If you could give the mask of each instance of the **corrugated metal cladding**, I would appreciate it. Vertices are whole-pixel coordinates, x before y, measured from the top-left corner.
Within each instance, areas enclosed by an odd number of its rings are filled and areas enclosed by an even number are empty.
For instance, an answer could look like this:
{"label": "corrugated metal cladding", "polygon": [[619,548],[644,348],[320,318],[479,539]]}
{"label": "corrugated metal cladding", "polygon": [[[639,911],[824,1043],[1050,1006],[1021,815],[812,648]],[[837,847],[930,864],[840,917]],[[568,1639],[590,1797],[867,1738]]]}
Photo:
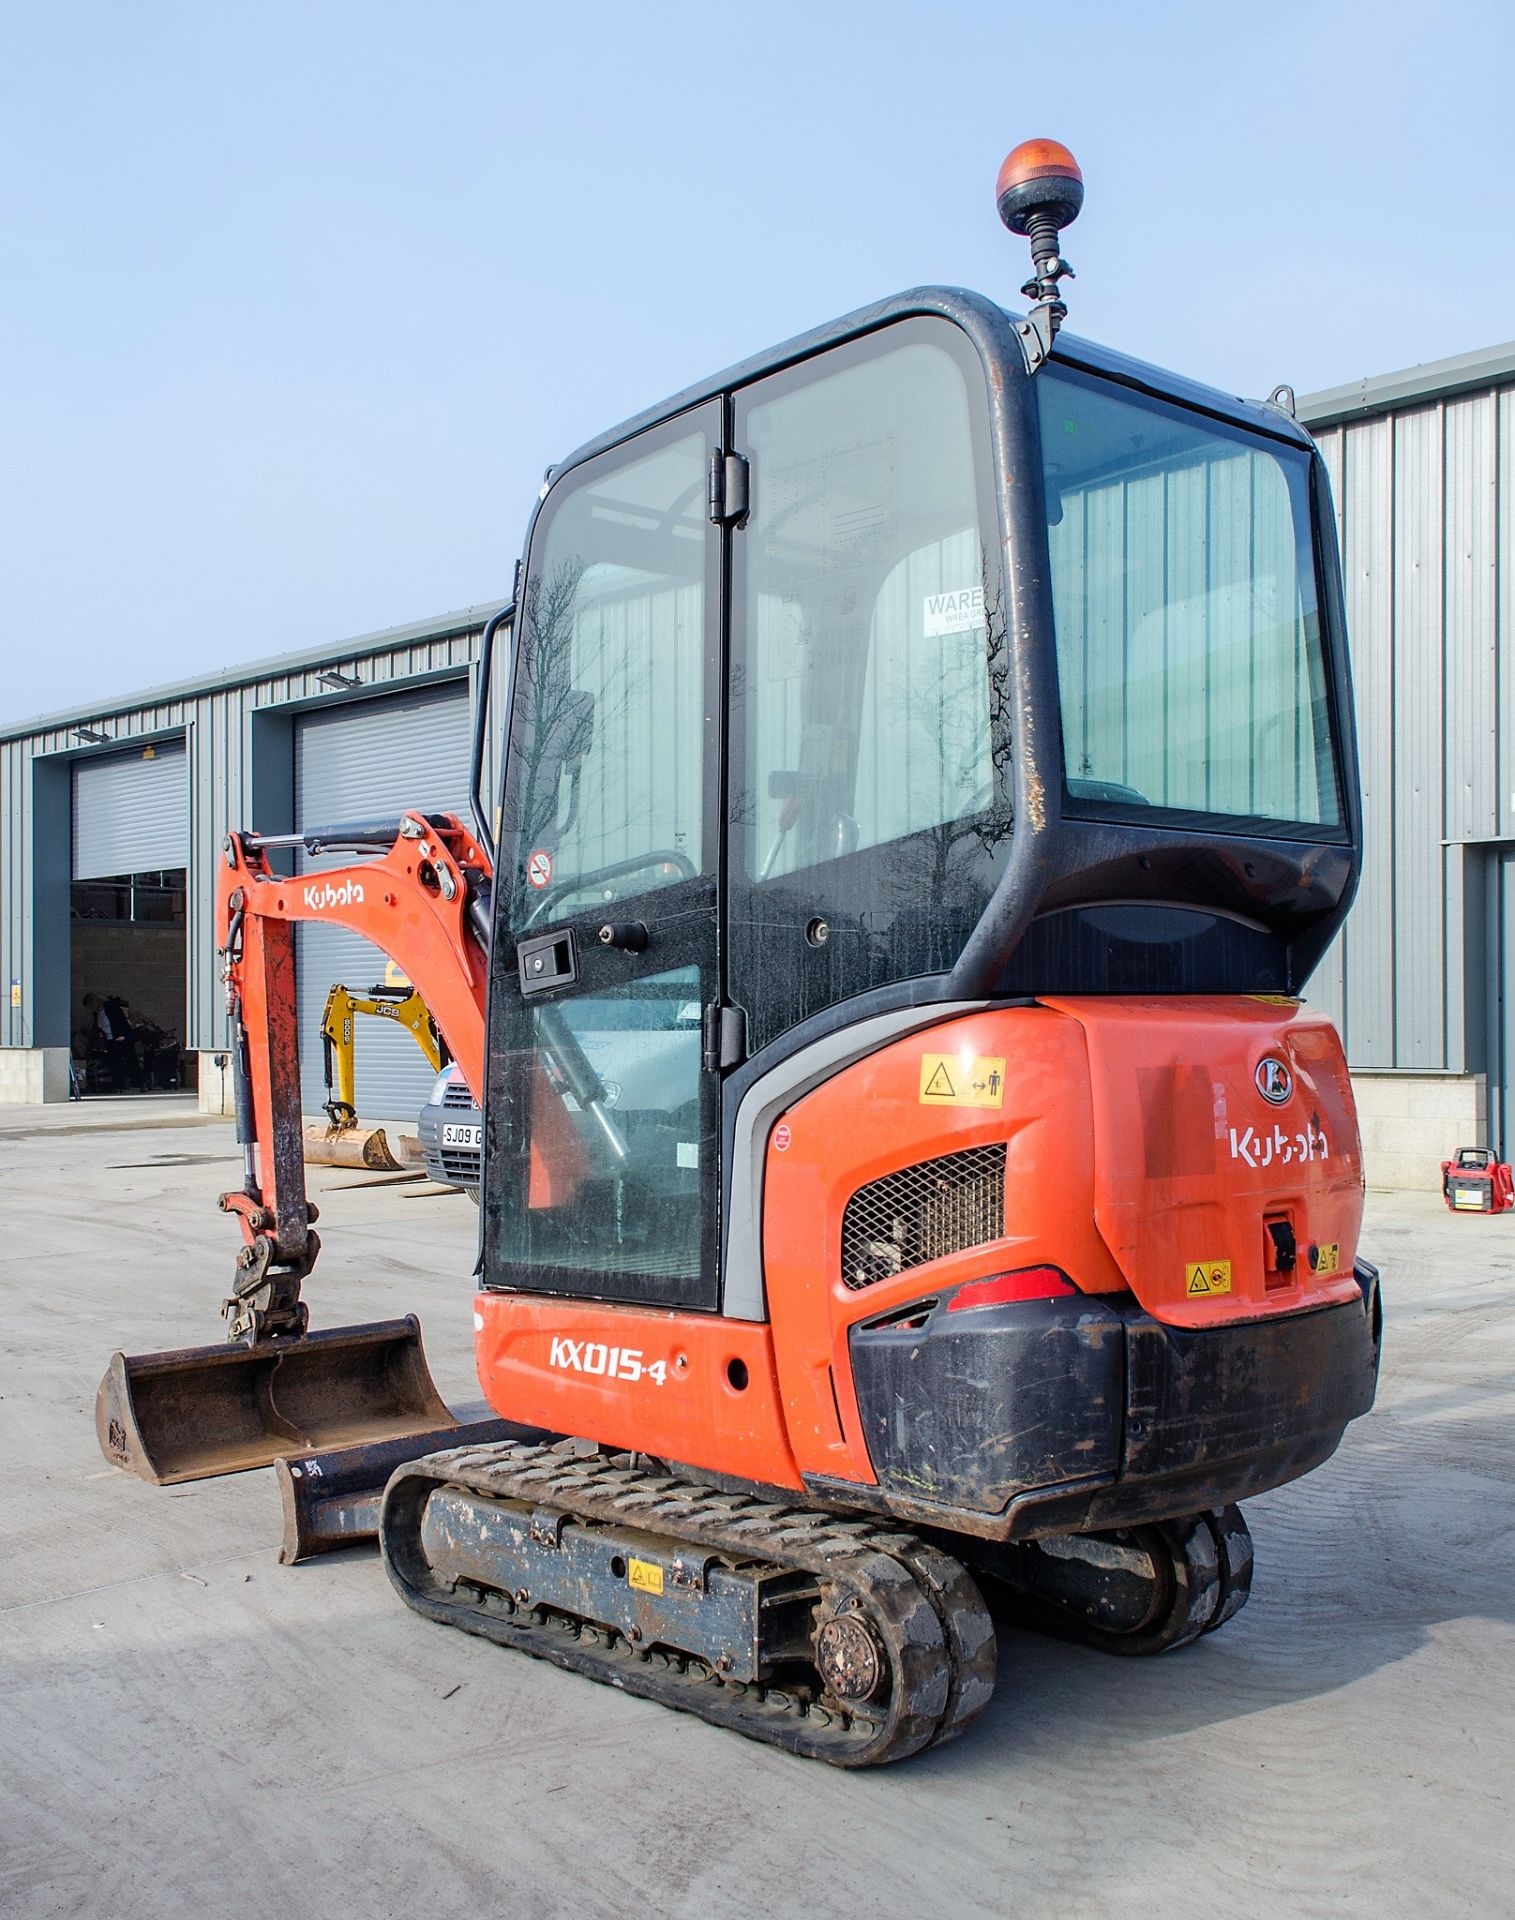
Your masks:
{"label": "corrugated metal cladding", "polygon": [[[468,686],[462,682],[303,714],[296,720],[294,768],[295,813],[298,826],[392,816],[406,808],[467,812],[470,745]],[[298,927],[296,939],[303,1106],[307,1113],[318,1113],[324,1098],[323,1053],[318,1036],[327,993],[336,981],[359,993],[375,985],[409,984],[375,946],[341,927],[309,924]],[[434,1076],[410,1034],[379,1019],[360,1016],[355,1027],[355,1084],[359,1112],[367,1118],[414,1117],[427,1098]],[[335,854],[302,859],[302,870],[316,872],[352,861],[352,855]]]}
{"label": "corrugated metal cladding", "polygon": [[1365,870],[1354,911],[1308,990],[1341,1026],[1354,1068],[1464,1072],[1485,1066],[1484,956],[1493,842],[1515,838],[1515,675],[1501,664],[1515,637],[1515,377],[1503,366],[1499,385],[1433,397],[1438,369],[1425,368],[1424,395],[1404,397],[1402,375],[1391,407],[1351,416],[1338,395],[1301,403],[1300,414],[1320,443],[1335,492],[1354,671],[1366,834]]}
{"label": "corrugated metal cladding", "polygon": [[1060,520],[1049,531],[1069,777],[1111,782],[1133,789],[1153,804],[1313,821],[1339,819],[1323,746],[1305,720],[1319,704],[1311,649],[1296,607],[1296,530],[1284,469],[1271,455],[1195,434],[1167,469],[1065,492]]}
{"label": "corrugated metal cladding", "polygon": [[189,844],[187,753],[182,742],[170,742],[122,753],[104,754],[75,761],[72,770],[72,874],[75,879],[96,879],[186,866]]}
{"label": "corrugated metal cladding", "polygon": [[[177,745],[184,757],[188,802],[188,845],[175,863],[188,867],[186,1046],[219,1050],[228,1040],[214,945],[213,912],[215,865],[224,831],[232,824],[279,832],[294,827],[294,735],[303,716],[339,714],[350,693],[321,679],[333,670],[360,684],[363,699],[396,692],[408,696],[433,685],[451,688],[459,737],[449,764],[465,766],[462,782],[449,775],[448,794],[457,803],[466,796],[467,700],[482,625],[490,607],[340,644],[331,651],[272,659],[205,684],[187,683],[122,702],[113,709],[58,715],[6,730],[0,741],[0,1046],[67,1045],[70,1025],[68,896],[73,770],[99,754]],[[497,649],[491,716],[502,715],[509,649]],[[500,728],[493,727],[483,789],[494,792]],[[79,728],[107,736],[108,747],[81,744]]]}

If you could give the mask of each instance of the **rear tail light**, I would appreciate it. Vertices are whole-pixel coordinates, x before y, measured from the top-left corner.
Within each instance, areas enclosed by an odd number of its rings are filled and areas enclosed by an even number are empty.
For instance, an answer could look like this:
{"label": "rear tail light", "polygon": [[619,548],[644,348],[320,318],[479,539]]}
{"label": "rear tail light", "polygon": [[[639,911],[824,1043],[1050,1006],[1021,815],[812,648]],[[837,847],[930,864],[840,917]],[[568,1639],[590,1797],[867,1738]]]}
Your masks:
{"label": "rear tail light", "polygon": [[956,1312],[1028,1300],[1073,1295],[1078,1291],[1061,1271],[1051,1266],[1038,1266],[963,1285],[947,1302],[947,1312]]}

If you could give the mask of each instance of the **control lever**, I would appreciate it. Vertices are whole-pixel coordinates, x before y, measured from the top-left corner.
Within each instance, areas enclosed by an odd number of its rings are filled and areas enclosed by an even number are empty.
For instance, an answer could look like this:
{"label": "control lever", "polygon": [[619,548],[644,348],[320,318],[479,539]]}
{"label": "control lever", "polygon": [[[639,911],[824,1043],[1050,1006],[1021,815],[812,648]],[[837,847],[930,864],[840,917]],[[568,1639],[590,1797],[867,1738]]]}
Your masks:
{"label": "control lever", "polygon": [[595,1120],[615,1158],[623,1163],[628,1157],[627,1142],[607,1109],[605,1088],[557,1005],[542,1005],[536,1009],[538,1033],[582,1110]]}

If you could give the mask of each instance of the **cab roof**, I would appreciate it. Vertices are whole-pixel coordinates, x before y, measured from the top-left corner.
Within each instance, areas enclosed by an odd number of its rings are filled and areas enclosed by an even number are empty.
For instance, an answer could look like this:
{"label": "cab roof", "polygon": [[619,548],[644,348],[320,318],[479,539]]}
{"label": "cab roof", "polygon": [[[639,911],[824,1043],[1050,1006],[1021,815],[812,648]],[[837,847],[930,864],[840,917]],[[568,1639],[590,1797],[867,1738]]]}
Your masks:
{"label": "cab roof", "polygon": [[[925,285],[885,298],[746,358],[691,385],[591,439],[549,470],[549,483],[586,460],[700,404],[817,353],[897,320],[923,315],[943,317],[963,327],[988,361],[998,358],[1019,369],[1024,366],[1015,330],[1022,317],[969,289]],[[1052,358],[1173,400],[1306,448],[1314,444],[1306,430],[1279,406],[1228,393],[1064,331],[1057,336]]]}

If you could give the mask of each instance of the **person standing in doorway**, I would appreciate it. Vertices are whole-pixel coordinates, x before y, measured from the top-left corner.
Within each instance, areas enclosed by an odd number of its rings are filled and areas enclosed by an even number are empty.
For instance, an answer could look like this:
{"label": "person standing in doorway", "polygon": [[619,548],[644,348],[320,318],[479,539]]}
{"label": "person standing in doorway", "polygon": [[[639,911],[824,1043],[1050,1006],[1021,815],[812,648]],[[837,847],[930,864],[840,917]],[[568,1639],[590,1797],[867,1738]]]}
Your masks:
{"label": "person standing in doorway", "polygon": [[125,1003],[119,996],[111,995],[104,1002],[100,1013],[108,1035],[108,1054],[113,1090],[118,1093],[127,1091],[132,1078],[133,1054],[133,1041],[132,1030]]}

